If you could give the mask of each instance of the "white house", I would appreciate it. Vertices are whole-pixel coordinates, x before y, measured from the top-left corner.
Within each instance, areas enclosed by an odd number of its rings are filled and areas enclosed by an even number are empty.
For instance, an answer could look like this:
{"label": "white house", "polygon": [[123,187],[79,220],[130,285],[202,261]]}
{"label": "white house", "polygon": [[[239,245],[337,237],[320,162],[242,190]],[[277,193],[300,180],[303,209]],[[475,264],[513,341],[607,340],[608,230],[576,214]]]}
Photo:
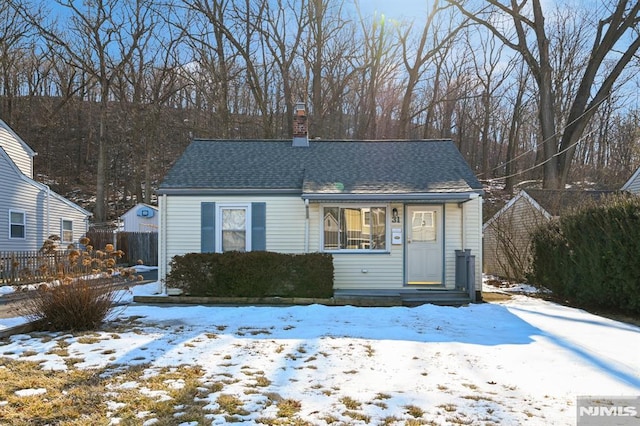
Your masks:
{"label": "white house", "polygon": [[[159,277],[161,283],[169,271],[169,263],[174,256],[192,252],[209,252],[265,250],[286,253],[327,252],[334,256],[334,293],[342,295],[399,295],[404,298],[424,301],[447,294],[453,299],[472,301],[481,298],[482,230],[482,187],[453,143],[448,140],[327,141],[307,139],[303,110],[297,118],[293,140],[194,140],[168,173],[158,189],[160,222],[159,245]],[[473,271],[460,272],[460,261],[465,255],[476,260]]]}
{"label": "white house", "polygon": [[630,192],[640,196],[640,168],[638,168],[629,179],[622,187],[621,190]]}
{"label": "white house", "polygon": [[158,211],[157,207],[143,203],[139,203],[120,216],[122,224],[122,230],[125,232],[158,232]]}
{"label": "white house", "polygon": [[46,238],[53,234],[60,236],[62,246],[76,243],[86,233],[91,213],[51,190],[48,186],[33,179],[33,158],[36,154],[6,123],[0,120],[0,251],[27,251],[40,249]]}

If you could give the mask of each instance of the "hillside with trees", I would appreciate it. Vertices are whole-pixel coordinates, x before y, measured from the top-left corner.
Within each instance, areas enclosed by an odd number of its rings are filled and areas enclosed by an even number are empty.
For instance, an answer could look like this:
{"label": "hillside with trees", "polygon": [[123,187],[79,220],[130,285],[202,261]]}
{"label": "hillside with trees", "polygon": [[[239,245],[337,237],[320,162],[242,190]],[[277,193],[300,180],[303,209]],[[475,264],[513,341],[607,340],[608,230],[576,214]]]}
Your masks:
{"label": "hillside with trees", "polygon": [[192,138],[290,138],[294,104],[301,100],[309,106],[310,136],[326,139],[452,138],[480,179],[511,189],[521,181],[539,180],[545,188],[557,188],[580,182],[603,188],[619,188],[640,164],[638,87],[639,1],[604,0],[595,7],[576,2],[431,0],[410,19],[379,14],[356,0],[84,0],[12,0],[0,3],[0,117],[37,151],[35,174],[52,188],[93,211],[96,224],[106,223],[137,202],[153,202],[153,190]]}

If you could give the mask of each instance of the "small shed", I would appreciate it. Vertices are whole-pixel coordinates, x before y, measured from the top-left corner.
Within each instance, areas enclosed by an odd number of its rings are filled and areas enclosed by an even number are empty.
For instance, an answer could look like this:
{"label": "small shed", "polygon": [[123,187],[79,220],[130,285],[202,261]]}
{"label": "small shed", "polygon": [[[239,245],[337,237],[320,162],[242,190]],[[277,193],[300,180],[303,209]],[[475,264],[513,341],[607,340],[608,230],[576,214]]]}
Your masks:
{"label": "small shed", "polygon": [[483,224],[483,273],[520,281],[525,280],[525,272],[530,268],[531,240],[533,234],[538,227],[573,210],[588,202],[596,201],[616,191],[576,190],[523,189],[506,203],[504,207]]}
{"label": "small shed", "polygon": [[158,211],[157,207],[144,203],[138,203],[121,216],[120,217],[123,224],[122,230],[125,232],[158,232]]}

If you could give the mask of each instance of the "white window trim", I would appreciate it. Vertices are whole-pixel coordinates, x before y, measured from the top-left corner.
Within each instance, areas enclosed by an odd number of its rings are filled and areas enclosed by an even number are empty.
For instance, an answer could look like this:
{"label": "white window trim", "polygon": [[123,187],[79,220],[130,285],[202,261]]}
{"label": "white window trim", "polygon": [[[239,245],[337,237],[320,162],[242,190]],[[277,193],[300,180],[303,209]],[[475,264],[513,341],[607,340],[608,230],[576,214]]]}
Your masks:
{"label": "white window trim", "polygon": [[[336,254],[339,253],[357,253],[361,254],[376,253],[390,253],[391,249],[391,233],[390,204],[384,203],[373,203],[369,204],[363,203],[330,203],[326,204],[320,204],[320,233],[320,252]],[[325,249],[324,232],[324,209],[333,207],[340,208],[356,207],[354,208],[374,208],[376,207],[385,209],[385,249],[339,249],[333,250],[329,249]]]}
{"label": "white window trim", "polygon": [[[71,219],[65,218],[61,218],[60,221],[60,242],[63,243],[73,243],[74,237],[74,227],[73,220]],[[70,222],[71,224],[71,233],[72,237],[70,241],[68,241],[64,240],[64,222]]]}
{"label": "white window trim", "polygon": [[227,209],[239,208],[246,209],[246,221],[245,225],[246,229],[245,236],[245,242],[246,252],[250,252],[252,250],[251,243],[252,238],[251,234],[252,230],[251,216],[252,218],[251,203],[216,203],[215,208],[216,208],[215,219],[215,253],[222,253],[222,210]]}
{"label": "white window trim", "polygon": [[[9,239],[14,240],[26,240],[27,232],[26,215],[26,211],[20,210],[9,210],[8,225],[8,233]],[[11,217],[12,213],[21,213],[23,216],[23,223],[21,224],[24,228],[24,237],[13,237],[11,228],[14,223],[11,221]],[[20,225],[16,223],[15,224],[16,225]]]}

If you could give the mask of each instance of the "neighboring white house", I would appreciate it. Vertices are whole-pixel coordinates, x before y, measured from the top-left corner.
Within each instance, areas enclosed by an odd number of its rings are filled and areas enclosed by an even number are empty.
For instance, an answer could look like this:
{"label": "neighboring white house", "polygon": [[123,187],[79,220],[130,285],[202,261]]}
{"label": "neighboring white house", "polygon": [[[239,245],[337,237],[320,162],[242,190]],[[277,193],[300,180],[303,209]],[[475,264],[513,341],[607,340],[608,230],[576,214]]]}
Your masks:
{"label": "neighboring white house", "polygon": [[[265,250],[286,253],[327,252],[334,256],[334,291],[342,295],[372,295],[395,294],[409,298],[422,297],[426,302],[431,295],[461,293],[468,301],[481,299],[482,234],[482,187],[451,140],[425,141],[343,141],[307,140],[305,123],[297,122],[294,140],[194,140],[168,173],[158,189],[160,222],[159,245],[159,277],[162,283],[169,270],[169,263],[174,256],[192,252],[209,252]],[[468,283],[456,272],[462,252],[475,258],[473,282]]]}
{"label": "neighboring white house", "polygon": [[158,232],[158,211],[157,207],[143,203],[139,203],[120,216],[122,223],[122,230],[125,232]]}
{"label": "neighboring white house", "polygon": [[60,237],[62,246],[76,243],[86,233],[91,213],[54,192],[46,185],[33,180],[33,159],[35,152],[4,122],[0,119],[0,251],[27,251],[40,249],[46,238],[54,234]]}
{"label": "neighboring white house", "polygon": [[640,168],[638,168],[625,184],[621,188],[622,191],[628,191],[637,195],[640,195]]}

